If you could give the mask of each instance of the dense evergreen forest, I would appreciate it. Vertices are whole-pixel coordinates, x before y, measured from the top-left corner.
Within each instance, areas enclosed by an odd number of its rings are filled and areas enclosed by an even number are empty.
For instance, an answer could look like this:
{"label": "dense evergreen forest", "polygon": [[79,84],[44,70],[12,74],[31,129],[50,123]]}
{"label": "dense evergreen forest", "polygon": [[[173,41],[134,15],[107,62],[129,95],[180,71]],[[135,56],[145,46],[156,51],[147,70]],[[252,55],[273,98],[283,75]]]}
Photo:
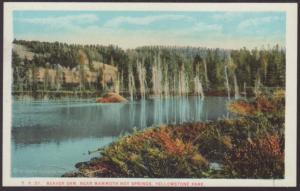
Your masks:
{"label": "dense evergreen forest", "polygon": [[[13,78],[14,80],[14,91],[43,90],[54,90],[58,91],[58,89],[43,85],[31,85],[41,83],[36,81],[35,72],[36,68],[42,68],[55,69],[58,65],[72,71],[78,69],[80,77],[80,84],[71,86],[64,86],[63,81],[60,90],[98,91],[102,92],[110,90],[102,85],[97,85],[102,78],[103,72],[94,68],[93,61],[104,63],[116,67],[118,71],[117,78],[112,81],[113,86],[117,88],[120,93],[125,92],[129,95],[133,96],[137,94],[144,95],[191,94],[189,93],[200,94],[216,91],[225,92],[225,95],[239,97],[241,93],[251,92],[256,93],[262,87],[285,87],[285,49],[278,46],[279,45],[269,48],[251,49],[244,48],[237,50],[231,50],[194,47],[158,46],[147,46],[124,50],[116,46],[88,45],[69,44],[56,42],[42,42],[36,41],[14,40],[14,44],[25,46],[28,51],[33,52],[33,56],[30,60],[26,56],[23,59],[14,49],[12,55]],[[80,69],[84,62],[89,71],[94,72],[97,79],[93,85],[83,82],[82,76],[86,70],[81,71]],[[83,61],[82,51],[85,56],[86,62]],[[25,84],[20,88],[20,83]]]}

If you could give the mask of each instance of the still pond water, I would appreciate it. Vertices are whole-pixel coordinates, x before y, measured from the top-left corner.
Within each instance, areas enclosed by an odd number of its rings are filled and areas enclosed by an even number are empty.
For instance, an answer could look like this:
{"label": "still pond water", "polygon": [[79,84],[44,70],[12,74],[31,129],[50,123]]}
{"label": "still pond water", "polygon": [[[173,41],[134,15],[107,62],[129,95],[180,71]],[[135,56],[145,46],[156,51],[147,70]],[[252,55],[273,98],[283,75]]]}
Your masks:
{"label": "still pond water", "polygon": [[12,164],[11,168],[13,177],[59,177],[66,172],[75,170],[74,166],[77,162],[86,161],[94,157],[99,156],[99,152],[89,155],[88,152],[108,145],[122,135],[132,132],[133,128],[139,129],[165,123],[171,124],[195,121],[200,121],[213,120],[221,118],[228,117],[228,112],[226,108],[227,98],[221,97],[206,97],[203,101],[200,97],[174,97],[166,99],[162,99],[156,98],[125,103],[105,103],[107,104],[94,103],[94,100],[71,100],[49,101],[13,101],[13,108],[12,145]]}

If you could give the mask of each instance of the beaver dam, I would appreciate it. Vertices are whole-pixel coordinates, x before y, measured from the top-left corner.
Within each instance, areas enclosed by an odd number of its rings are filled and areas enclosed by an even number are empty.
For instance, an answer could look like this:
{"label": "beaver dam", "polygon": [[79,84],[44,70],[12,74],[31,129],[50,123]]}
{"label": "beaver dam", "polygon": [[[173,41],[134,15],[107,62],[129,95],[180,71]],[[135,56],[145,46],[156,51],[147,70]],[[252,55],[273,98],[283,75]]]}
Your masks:
{"label": "beaver dam", "polygon": [[285,75],[285,48],[277,46],[250,50],[246,48],[238,50],[199,47],[147,46],[124,50],[116,46],[86,45],[19,40],[14,39],[12,54],[12,69],[13,73],[12,90],[13,101],[12,105],[11,152],[11,173],[13,177],[58,177],[62,176],[115,177],[200,177],[283,178],[284,134],[284,99]]}

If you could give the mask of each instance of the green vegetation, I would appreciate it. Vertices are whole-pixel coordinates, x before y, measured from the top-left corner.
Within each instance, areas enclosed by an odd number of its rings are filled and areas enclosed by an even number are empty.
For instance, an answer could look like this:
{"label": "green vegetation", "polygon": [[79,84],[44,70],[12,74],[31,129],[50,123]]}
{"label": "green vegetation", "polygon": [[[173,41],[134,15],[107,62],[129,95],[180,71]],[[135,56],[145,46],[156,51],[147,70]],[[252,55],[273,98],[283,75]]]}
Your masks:
{"label": "green vegetation", "polygon": [[229,110],[239,116],[235,118],[201,123],[188,123],[180,125],[167,125],[149,128],[124,137],[104,149],[99,149],[101,156],[90,161],[77,164],[78,172],[64,175],[69,176],[116,177],[158,177],[238,178],[284,178],[284,122],[285,100],[284,91],[279,89],[285,88],[285,50],[277,46],[266,49],[249,49],[232,50],[184,47],[147,46],[134,49],[124,50],[115,46],[81,45],[33,41],[15,40],[13,45],[19,45],[26,48],[25,56],[13,50],[12,54],[13,82],[13,93],[26,95],[45,94],[55,97],[72,96],[78,94],[95,97],[110,90],[132,97],[145,96],[154,94],[160,96],[178,95],[185,96],[190,94],[202,95],[203,89],[206,94],[233,96],[247,99],[237,99],[228,105]]}
{"label": "green vegetation", "polygon": [[[134,90],[139,90],[142,85],[146,85],[146,94],[152,94],[154,85],[153,78],[153,67],[159,64],[159,69],[162,73],[162,78],[160,82],[164,87],[167,83],[169,93],[176,94],[177,89],[173,88],[178,85],[180,71],[184,72],[184,79],[187,84],[187,91],[192,94],[194,90],[194,81],[196,74],[203,86],[204,92],[221,92],[226,96],[228,91],[231,95],[239,90],[244,92],[244,94],[257,94],[260,87],[284,87],[285,83],[285,49],[276,46],[272,48],[264,49],[255,49],[249,50],[245,48],[238,50],[232,50],[186,47],[148,46],[132,49],[124,50],[116,46],[86,45],[80,45],[55,42],[42,42],[36,41],[14,40],[14,44],[22,46],[32,53],[27,57],[21,57],[14,50],[12,56],[12,65],[14,73],[14,91],[31,91],[46,90],[61,91],[66,90],[75,91],[105,91],[102,81],[103,77],[103,71],[94,68],[93,62],[101,62],[116,67],[118,71],[116,79],[111,79],[110,86],[114,86],[118,80],[121,92],[129,92],[130,86],[135,85]],[[65,74],[60,78],[52,79],[54,86],[49,86],[49,81],[47,77],[52,69],[58,74],[51,74],[53,76],[58,76],[60,66],[72,71],[74,70],[78,71],[79,79],[79,83],[68,83],[65,78],[69,75]],[[139,74],[138,70],[140,65],[146,70],[146,78],[144,83],[139,80]],[[85,77],[87,74],[85,67],[91,72],[95,72],[95,78],[92,83],[88,83]],[[37,79],[37,68],[45,68],[48,72],[44,72],[44,77]],[[136,91],[133,93],[137,94],[140,92]]]}
{"label": "green vegetation", "polygon": [[[63,176],[112,177],[140,177],[163,178],[237,178],[261,178],[268,179],[272,178],[276,179],[284,177],[284,126],[285,98],[283,90],[278,90],[251,99],[247,101],[243,100],[234,101],[228,105],[230,111],[237,114],[238,118],[198,123],[188,123],[181,125],[167,125],[156,127],[148,128],[142,131],[137,131],[130,135],[122,137],[116,142],[103,149],[99,149],[93,152],[100,152],[101,156],[90,161],[77,164],[78,172],[67,173]],[[219,164],[214,167],[213,164]]]}

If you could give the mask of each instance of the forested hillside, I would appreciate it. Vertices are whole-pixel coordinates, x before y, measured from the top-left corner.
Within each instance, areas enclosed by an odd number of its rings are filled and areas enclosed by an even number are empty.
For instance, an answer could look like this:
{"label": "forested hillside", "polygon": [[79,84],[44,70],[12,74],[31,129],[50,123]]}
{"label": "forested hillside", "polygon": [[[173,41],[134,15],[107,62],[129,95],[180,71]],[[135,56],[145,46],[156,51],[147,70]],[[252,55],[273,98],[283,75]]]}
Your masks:
{"label": "forested hillside", "polygon": [[[69,44],[56,42],[42,42],[36,41],[14,40],[14,47],[12,57],[12,63],[14,79],[14,91],[61,91],[65,90],[80,91],[97,91],[101,92],[113,89],[132,96],[139,95],[199,94],[216,91],[225,92],[225,95],[238,97],[247,92],[257,93],[261,87],[285,87],[285,49],[278,46],[265,49],[251,49],[243,48],[239,50],[232,50],[191,47],[151,46],[140,47],[133,49],[124,50],[116,46],[86,45]],[[105,71],[105,65],[110,65],[116,68],[116,77],[113,73],[107,80],[103,80]],[[61,80],[56,79],[52,79],[53,85],[49,85],[50,81],[47,81],[47,76],[50,70],[53,71],[53,78],[57,78],[59,71],[62,75]],[[69,85],[67,79],[69,71],[73,71],[72,75],[79,75]],[[28,52],[23,54],[15,47],[21,47]],[[41,69],[45,69],[43,75],[37,79],[39,71],[41,74]],[[63,68],[60,72],[58,68]]]}

